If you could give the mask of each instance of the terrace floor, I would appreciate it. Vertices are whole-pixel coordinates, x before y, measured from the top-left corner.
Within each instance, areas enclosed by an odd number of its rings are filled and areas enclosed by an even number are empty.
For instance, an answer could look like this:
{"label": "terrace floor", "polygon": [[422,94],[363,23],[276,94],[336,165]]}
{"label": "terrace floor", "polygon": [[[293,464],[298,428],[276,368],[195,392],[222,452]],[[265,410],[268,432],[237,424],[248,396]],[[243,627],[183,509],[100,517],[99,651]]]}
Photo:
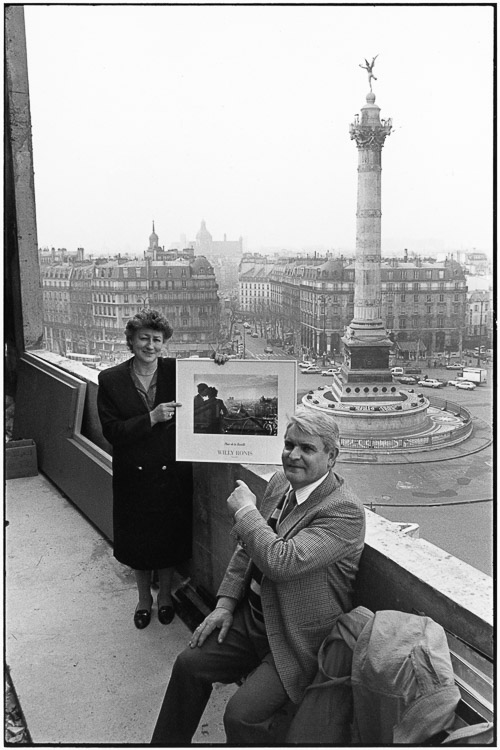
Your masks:
{"label": "terrace floor", "polygon": [[[132,617],[136,605],[135,580],[130,571],[115,560],[109,543],[43,474],[34,477],[8,480],[6,484],[6,527],[5,540],[6,566],[6,660],[32,743],[44,745],[100,744],[133,745],[149,743],[173,662],[177,654],[187,643],[191,629],[177,616],[169,627],[159,624],[154,607],[151,623],[145,630],[136,630]],[[222,723],[223,706],[234,687],[216,686],[194,741],[198,743],[223,743],[225,739]]]}

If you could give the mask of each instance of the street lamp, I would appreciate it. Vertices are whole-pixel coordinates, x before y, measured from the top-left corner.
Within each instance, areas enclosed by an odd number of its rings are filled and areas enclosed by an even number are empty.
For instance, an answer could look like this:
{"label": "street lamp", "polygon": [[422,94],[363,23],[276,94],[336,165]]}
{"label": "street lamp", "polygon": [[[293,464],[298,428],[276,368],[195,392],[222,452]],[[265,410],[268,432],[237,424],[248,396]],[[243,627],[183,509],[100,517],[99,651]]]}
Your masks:
{"label": "street lamp", "polygon": [[318,299],[322,304],[323,331],[322,336],[321,345],[323,362],[323,366],[325,366],[325,360],[327,347],[326,338],[326,311],[327,295],[319,295]]}
{"label": "street lamp", "polygon": [[480,306],[479,329],[479,336],[478,353],[477,366],[480,367],[481,361],[481,353],[482,331],[482,327],[483,305],[484,301],[482,298],[480,301]]}

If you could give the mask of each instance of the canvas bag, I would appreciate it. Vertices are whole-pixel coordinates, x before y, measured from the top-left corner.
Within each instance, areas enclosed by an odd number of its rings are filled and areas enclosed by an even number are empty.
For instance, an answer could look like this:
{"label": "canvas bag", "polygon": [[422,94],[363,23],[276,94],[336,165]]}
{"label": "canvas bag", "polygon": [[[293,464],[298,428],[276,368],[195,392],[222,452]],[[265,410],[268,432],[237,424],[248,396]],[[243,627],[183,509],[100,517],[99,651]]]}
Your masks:
{"label": "canvas bag", "polygon": [[456,685],[445,630],[430,618],[389,610],[376,613],[360,634],[354,650],[351,675],[354,705],[355,741],[366,745],[387,744],[420,744],[438,733],[451,730],[455,719],[455,710],[460,699],[460,693]]}
{"label": "canvas bag", "polygon": [[353,709],[353,699],[350,674],[354,648],[358,637],[373,616],[373,612],[361,606],[338,617],[330,633],[323,642],[318,653],[318,670],[314,680],[308,687],[291,724],[286,739],[286,744],[315,745],[350,744]]}

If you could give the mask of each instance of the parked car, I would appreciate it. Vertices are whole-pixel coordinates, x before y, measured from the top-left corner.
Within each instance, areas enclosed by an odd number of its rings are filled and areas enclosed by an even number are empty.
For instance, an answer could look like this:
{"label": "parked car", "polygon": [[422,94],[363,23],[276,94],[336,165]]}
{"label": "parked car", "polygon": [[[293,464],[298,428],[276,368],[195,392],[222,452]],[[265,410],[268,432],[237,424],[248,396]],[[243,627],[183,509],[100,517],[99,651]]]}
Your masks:
{"label": "parked car", "polygon": [[469,381],[458,381],[455,383],[455,387],[459,389],[472,390],[476,388],[475,384]]}
{"label": "parked car", "polygon": [[321,373],[321,369],[319,367],[315,366],[311,366],[307,368],[302,370],[303,375],[304,374],[319,374]]}
{"label": "parked car", "polygon": [[252,338],[257,338],[259,337],[258,334],[259,333],[253,332],[251,335]]}
{"label": "parked car", "polygon": [[268,354],[272,354],[273,352],[273,348],[270,346],[266,346],[264,350],[264,352]]}
{"label": "parked car", "polygon": [[401,367],[392,367],[391,370],[392,375],[398,375],[396,376],[403,375],[404,375],[404,369]]}
{"label": "parked car", "polygon": [[301,369],[305,369],[315,365],[315,363],[311,361],[303,361],[298,363],[298,367]]}
{"label": "parked car", "polygon": [[416,384],[418,381],[416,377],[405,375],[401,376],[398,376],[394,379],[398,382],[402,384]]}
{"label": "parked car", "polygon": [[247,329],[251,328],[251,325],[247,322],[246,321],[243,323],[243,327]]}
{"label": "parked car", "polygon": [[322,370],[322,376],[325,377],[330,377],[339,372],[341,368],[339,368],[333,367],[335,368],[331,368],[324,370]]}
{"label": "parked car", "polygon": [[454,363],[446,365],[446,369],[449,370],[459,370],[463,369],[463,365],[460,363]]}
{"label": "parked car", "polygon": [[426,378],[428,379],[423,379],[418,381],[418,385],[425,387],[435,388],[439,388],[444,386],[443,382],[439,380],[431,378]]}
{"label": "parked car", "polygon": [[447,383],[448,386],[457,386],[461,381],[454,379],[452,380],[448,380]]}

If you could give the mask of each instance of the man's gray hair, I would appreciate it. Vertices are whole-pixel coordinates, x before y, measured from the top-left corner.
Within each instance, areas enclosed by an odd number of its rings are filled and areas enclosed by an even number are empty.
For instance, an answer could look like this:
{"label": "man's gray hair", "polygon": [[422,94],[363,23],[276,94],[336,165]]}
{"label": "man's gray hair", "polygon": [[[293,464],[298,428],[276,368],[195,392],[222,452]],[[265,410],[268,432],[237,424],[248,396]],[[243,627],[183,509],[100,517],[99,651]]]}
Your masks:
{"label": "man's gray hair", "polygon": [[308,435],[320,437],[324,445],[327,452],[334,450],[338,453],[340,448],[340,439],[338,426],[331,415],[319,410],[309,408],[305,406],[299,406],[294,414],[288,420],[287,428],[294,424],[303,432]]}

